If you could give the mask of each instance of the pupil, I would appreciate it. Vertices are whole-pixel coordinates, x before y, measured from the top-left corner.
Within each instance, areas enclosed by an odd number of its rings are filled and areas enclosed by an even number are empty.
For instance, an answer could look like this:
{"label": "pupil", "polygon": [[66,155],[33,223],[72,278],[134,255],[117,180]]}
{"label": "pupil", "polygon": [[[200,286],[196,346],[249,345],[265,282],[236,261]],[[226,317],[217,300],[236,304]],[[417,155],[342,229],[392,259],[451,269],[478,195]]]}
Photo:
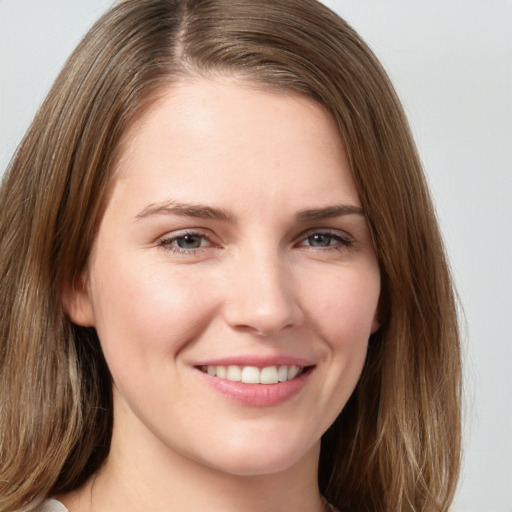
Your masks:
{"label": "pupil", "polygon": [[309,238],[309,243],[314,246],[319,246],[324,247],[329,245],[330,239],[331,238],[329,235],[325,235],[317,234],[319,235],[314,235],[310,237]]}
{"label": "pupil", "polygon": [[179,238],[177,241],[178,246],[181,248],[198,248],[200,245],[200,238],[194,235],[183,235],[185,236]]}

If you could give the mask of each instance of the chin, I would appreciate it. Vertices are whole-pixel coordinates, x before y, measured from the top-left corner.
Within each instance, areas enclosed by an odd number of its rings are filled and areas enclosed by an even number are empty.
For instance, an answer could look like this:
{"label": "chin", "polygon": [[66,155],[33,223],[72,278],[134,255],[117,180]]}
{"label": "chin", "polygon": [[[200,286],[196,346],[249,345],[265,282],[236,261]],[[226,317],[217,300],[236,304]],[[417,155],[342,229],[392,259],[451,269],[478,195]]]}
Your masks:
{"label": "chin", "polygon": [[310,445],[287,443],[285,437],[278,440],[267,440],[263,443],[253,443],[235,444],[224,448],[221,454],[217,452],[209,461],[204,460],[200,462],[224,473],[236,476],[262,476],[285,472],[296,466],[312,463],[316,465],[320,450],[320,440]]}

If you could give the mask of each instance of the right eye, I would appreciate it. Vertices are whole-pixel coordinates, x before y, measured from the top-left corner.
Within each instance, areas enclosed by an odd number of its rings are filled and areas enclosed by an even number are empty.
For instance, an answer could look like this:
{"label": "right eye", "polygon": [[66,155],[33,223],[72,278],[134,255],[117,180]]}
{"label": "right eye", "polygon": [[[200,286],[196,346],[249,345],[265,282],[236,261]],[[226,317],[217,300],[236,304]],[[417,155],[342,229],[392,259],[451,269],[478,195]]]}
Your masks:
{"label": "right eye", "polygon": [[165,249],[180,253],[193,253],[204,248],[213,246],[209,239],[207,239],[205,235],[197,232],[188,231],[174,234],[170,236],[166,236],[160,240],[159,245]]}

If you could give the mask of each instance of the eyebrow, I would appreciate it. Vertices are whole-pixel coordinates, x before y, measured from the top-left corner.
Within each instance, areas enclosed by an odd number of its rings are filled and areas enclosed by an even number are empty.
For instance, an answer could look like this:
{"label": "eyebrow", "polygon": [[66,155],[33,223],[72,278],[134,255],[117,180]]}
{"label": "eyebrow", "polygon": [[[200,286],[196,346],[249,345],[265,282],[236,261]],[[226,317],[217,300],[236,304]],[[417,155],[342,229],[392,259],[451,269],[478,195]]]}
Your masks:
{"label": "eyebrow", "polygon": [[[136,215],[135,220],[139,221],[151,216],[166,215],[175,215],[183,217],[188,217],[218,220],[235,223],[236,219],[231,213],[223,209],[200,204],[184,203],[179,203],[172,201],[168,201],[163,203],[149,205]],[[307,209],[302,210],[297,213],[296,219],[301,222],[340,217],[347,215],[357,215],[364,216],[364,212],[361,207],[354,205],[339,204],[321,208]]]}
{"label": "eyebrow", "polygon": [[200,204],[180,203],[172,201],[158,204],[151,204],[142,210],[135,218],[137,220],[142,220],[150,216],[157,215],[175,215],[185,217],[191,217],[198,218],[219,220],[231,222],[235,220],[232,214],[231,214],[225,210]]}
{"label": "eyebrow", "polygon": [[335,205],[322,208],[301,210],[297,215],[297,220],[302,221],[308,221],[339,217],[347,215],[357,215],[364,216],[364,211],[361,207],[354,205],[348,205],[343,204],[339,205]]}

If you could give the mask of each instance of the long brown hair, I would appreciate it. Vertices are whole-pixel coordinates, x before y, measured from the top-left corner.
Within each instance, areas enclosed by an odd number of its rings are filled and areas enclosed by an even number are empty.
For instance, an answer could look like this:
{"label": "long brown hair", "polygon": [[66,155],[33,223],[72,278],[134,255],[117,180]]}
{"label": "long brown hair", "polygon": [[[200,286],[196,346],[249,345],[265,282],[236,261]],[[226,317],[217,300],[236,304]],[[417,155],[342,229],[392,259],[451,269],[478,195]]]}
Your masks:
{"label": "long brown hair", "polygon": [[452,500],[460,466],[460,350],[453,288],[429,194],[404,113],[385,72],[371,51],[349,25],[316,0],[124,0],[105,14],[87,34],[64,67],[9,166],[0,191],[0,509],[5,512],[36,506],[45,496],[78,488],[102,463],[108,453],[112,426],[111,380],[94,330],[73,325],[63,311],[62,292],[86,264],[122,137],[130,123],[165,86],[191,74],[228,73],[279,91],[305,94],[324,105],[336,119],[369,224],[381,270],[380,330],[371,337],[365,368],[352,398],[322,439],[319,475],[320,492],[341,509],[363,511],[447,511]]}

